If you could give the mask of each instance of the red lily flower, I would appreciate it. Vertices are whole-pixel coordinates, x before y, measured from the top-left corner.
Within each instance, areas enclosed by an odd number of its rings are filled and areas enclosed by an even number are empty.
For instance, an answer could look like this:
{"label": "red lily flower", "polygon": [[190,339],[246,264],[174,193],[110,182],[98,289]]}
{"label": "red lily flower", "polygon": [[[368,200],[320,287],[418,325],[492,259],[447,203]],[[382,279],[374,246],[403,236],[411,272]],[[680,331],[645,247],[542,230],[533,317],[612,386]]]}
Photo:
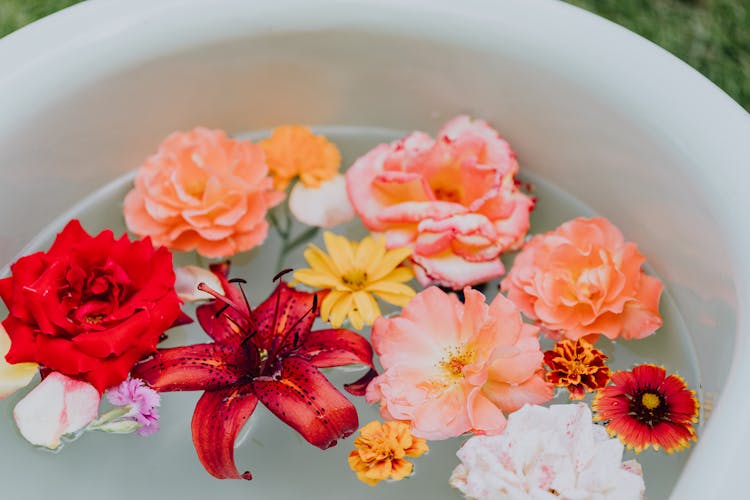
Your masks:
{"label": "red lily flower", "polygon": [[207,471],[217,478],[252,479],[250,471],[239,474],[234,461],[233,449],[236,436],[252,414],[259,401],[283,421],[299,432],[308,442],[322,449],[335,445],[338,439],[346,437],[358,428],[357,412],[351,402],[330,383],[318,368],[360,363],[370,367],[370,371],[358,381],[345,387],[352,394],[363,395],[367,382],[376,375],[372,362],[372,350],[368,341],[356,333],[343,329],[310,331],[317,313],[318,295],[295,290],[281,281],[268,299],[254,309],[250,307],[243,290],[233,284],[244,280],[227,280],[228,263],[210,267],[222,283],[223,295],[201,283],[200,289],[213,295],[216,299],[197,308],[198,321],[214,342],[160,350],[152,358],[135,367],[133,376],[142,378],[157,391],[205,390],[196,406],[192,421],[192,437],[198,456]]}

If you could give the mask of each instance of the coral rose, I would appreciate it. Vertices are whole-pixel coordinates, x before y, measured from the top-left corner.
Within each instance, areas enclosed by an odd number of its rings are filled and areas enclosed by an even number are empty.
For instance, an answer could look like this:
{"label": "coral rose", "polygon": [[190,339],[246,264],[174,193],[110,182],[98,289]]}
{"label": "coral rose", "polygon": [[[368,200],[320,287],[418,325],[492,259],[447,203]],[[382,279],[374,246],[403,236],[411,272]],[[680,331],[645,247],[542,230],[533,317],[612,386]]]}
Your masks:
{"label": "coral rose", "polygon": [[473,121],[464,115],[445,123],[435,140],[418,131],[390,144],[381,144],[356,161],[346,174],[348,195],[356,212],[369,230],[386,234],[388,248],[407,246],[412,248],[416,276],[424,286],[433,283],[457,289],[499,277],[504,273],[504,268],[498,257],[503,251],[519,247],[529,227],[529,215],[535,201],[518,190],[514,178],[518,170],[516,159],[508,144],[485,121]]}
{"label": "coral rose", "polygon": [[116,240],[109,229],[94,237],[87,234],[77,220],[72,220],[61,232],[47,253],[39,252],[21,258],[11,266],[11,276],[0,280],[0,297],[8,307],[9,315],[2,323],[12,341],[5,359],[11,364],[33,362],[46,368],[90,383],[100,392],[124,380],[135,363],[153,352],[162,333],[180,319],[180,301],[174,290],[175,276],[170,252],[165,248],[154,249],[149,239],[131,242],[126,235]]}
{"label": "coral rose", "polygon": [[371,381],[367,388],[366,399],[371,403],[380,400],[382,418],[410,422],[413,434],[429,440],[453,437],[469,431],[481,434],[498,434],[507,424],[503,412],[514,412],[526,403],[537,404],[549,400],[553,394],[553,387],[545,381],[542,366],[543,355],[537,338],[538,328],[524,323],[516,306],[499,293],[488,306],[482,293],[468,287],[464,291],[466,301],[463,305],[454,294],[447,294],[436,287],[430,287],[415,296],[398,317],[377,319],[372,330],[372,342],[385,371]]}
{"label": "coral rose", "polygon": [[125,197],[124,214],[128,228],[138,235],[151,237],[155,244],[182,251],[194,250],[207,257],[226,257],[252,248],[262,243],[268,233],[267,210],[282,201],[284,194],[274,190],[262,149],[248,141],[232,140],[223,131],[197,128],[189,132],[176,132],[167,137],[159,147],[158,152],[146,160],[137,173],[134,189]]}
{"label": "coral rose", "polygon": [[527,316],[537,321],[551,338],[558,340],[564,337],[573,340],[588,336],[593,340],[601,333],[609,338],[639,339],[652,334],[663,324],[657,308],[663,286],[659,280],[644,273],[640,268],[645,259],[634,243],[625,242],[622,233],[604,217],[589,218],[578,218],[563,224],[554,231],[535,236],[516,257],[513,267],[502,283],[502,288]]}

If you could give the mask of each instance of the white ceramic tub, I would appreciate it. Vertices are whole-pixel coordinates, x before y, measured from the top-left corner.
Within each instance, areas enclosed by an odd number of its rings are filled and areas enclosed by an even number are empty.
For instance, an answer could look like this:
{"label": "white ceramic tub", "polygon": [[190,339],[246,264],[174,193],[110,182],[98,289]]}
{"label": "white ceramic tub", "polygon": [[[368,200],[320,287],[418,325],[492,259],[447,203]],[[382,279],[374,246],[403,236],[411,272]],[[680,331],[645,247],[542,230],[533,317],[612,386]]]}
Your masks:
{"label": "white ceramic tub", "polygon": [[[740,498],[746,495],[745,454],[750,444],[749,415],[750,353],[748,315],[750,311],[750,202],[745,194],[750,184],[750,118],[737,104],[695,71],[657,47],[608,22],[554,0],[420,1],[374,0],[158,0],[93,0],[59,13],[0,40],[0,266],[7,264],[50,222],[82,198],[137,166],[169,132],[201,124],[241,133],[290,122],[329,126],[360,126],[434,131],[448,118],[463,112],[489,119],[512,144],[525,168],[614,221],[645,253],[654,272],[662,278],[682,318],[705,412],[700,436],[672,493],[673,499]],[[74,496],[67,481],[87,481],[87,443],[76,444],[59,456],[18,458],[9,413],[9,405],[2,407],[0,470],[4,492],[22,492],[33,481],[35,490]],[[106,495],[108,481],[121,492],[131,480],[148,485],[141,495],[192,498],[197,492],[175,482],[167,483],[153,466],[145,473],[136,466],[116,477],[95,482],[91,494]],[[80,463],[79,476],[45,483],[35,467],[53,467],[52,460]],[[271,490],[252,494],[245,484],[226,488],[224,497],[275,498]],[[141,453],[147,446],[135,448],[116,437],[108,453]],[[337,497],[323,489],[312,490],[313,498]],[[186,429],[169,428],[167,432],[190,440]],[[400,498],[398,488],[389,489],[388,496]]]}

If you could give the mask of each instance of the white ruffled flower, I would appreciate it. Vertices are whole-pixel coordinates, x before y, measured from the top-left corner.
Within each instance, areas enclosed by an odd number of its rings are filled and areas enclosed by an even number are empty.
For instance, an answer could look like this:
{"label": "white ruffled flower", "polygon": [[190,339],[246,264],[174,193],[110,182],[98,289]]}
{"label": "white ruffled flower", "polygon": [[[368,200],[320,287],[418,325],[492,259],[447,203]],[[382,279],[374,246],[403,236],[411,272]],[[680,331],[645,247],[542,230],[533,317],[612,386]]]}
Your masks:
{"label": "white ruffled flower", "polygon": [[510,415],[507,426],[502,434],[493,436],[473,436],[456,454],[462,462],[451,474],[450,484],[462,492],[466,498],[480,500],[501,498],[558,500],[562,498],[573,500],[619,500],[642,499],[645,489],[640,464],[634,460],[622,462],[623,446],[618,440],[609,438],[603,427],[592,423],[591,410],[584,404],[569,404],[546,407],[528,405]]}

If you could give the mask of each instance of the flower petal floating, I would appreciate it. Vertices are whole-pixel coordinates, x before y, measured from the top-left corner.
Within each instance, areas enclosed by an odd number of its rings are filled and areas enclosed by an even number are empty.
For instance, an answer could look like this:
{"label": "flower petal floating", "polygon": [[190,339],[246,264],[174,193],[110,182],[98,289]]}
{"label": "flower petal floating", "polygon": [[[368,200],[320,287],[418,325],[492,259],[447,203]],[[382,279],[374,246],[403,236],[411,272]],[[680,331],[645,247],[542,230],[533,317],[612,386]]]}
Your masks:
{"label": "flower petal floating", "polygon": [[556,340],[563,338],[574,340],[588,336],[593,341],[600,333],[609,338],[640,339],[652,334],[663,324],[658,309],[659,301],[663,286],[659,280],[646,274],[640,269],[645,260],[634,243],[625,242],[622,234],[611,222],[601,217],[575,219],[563,224],[555,230],[532,238],[516,257],[513,267],[502,283],[502,288],[527,316],[537,321],[549,336]]}
{"label": "flower petal floating", "polygon": [[38,372],[38,364],[33,362],[27,363],[10,364],[5,360],[5,356],[10,348],[11,342],[4,327],[0,323],[0,401],[17,390],[28,385]]}
{"label": "flower petal floating", "polygon": [[198,307],[197,314],[200,324],[214,342],[159,350],[155,356],[135,368],[133,375],[144,380],[157,391],[205,390],[197,404],[192,421],[193,442],[200,460],[208,472],[218,478],[252,479],[250,472],[238,473],[233,454],[235,437],[253,413],[259,401],[284,422],[296,430],[310,443],[322,449],[335,445],[337,440],[349,435],[359,426],[355,407],[317,369],[350,364],[363,364],[371,369],[361,380],[346,387],[354,394],[363,394],[363,384],[372,378],[372,351],[368,342],[356,333],[340,329],[310,331],[317,313],[317,295],[294,290],[281,281],[270,297],[253,310],[247,302],[243,291],[226,278],[228,265],[216,265],[211,267],[222,283],[223,295],[207,287],[200,288],[214,295],[216,300]]}
{"label": "flower petal floating", "polygon": [[570,400],[582,400],[587,392],[595,391],[606,386],[610,379],[610,369],[604,364],[608,358],[605,354],[584,339],[579,339],[575,341],[564,339],[556,344],[553,350],[545,351],[543,360],[550,370],[546,375],[547,380],[557,386],[566,388],[570,393]]}
{"label": "flower petal floating", "polygon": [[16,405],[13,413],[16,424],[23,437],[33,444],[51,449],[57,449],[61,444],[61,436],[68,434],[74,434],[96,418],[100,401],[100,395],[96,388],[87,382],[73,379],[58,372],[52,372]]}
{"label": "flower petal floating", "polygon": [[354,211],[349,201],[346,190],[346,181],[343,175],[339,174],[330,180],[321,182],[319,187],[315,188],[309,187],[301,182],[295,184],[290,193],[288,202],[290,211],[297,220],[307,225],[317,227],[330,228],[354,218]]}
{"label": "flower petal floating", "polygon": [[496,278],[504,274],[504,268],[498,257],[503,251],[515,249],[520,246],[529,227],[529,215],[535,201],[517,189],[515,180],[518,164],[508,144],[486,122],[459,116],[445,124],[435,140],[420,132],[415,132],[398,141],[378,146],[356,161],[346,174],[349,197],[355,210],[367,228],[386,235],[388,248],[410,246],[417,276],[423,286],[433,283],[455,289]]}
{"label": "flower petal floating", "polygon": [[115,406],[126,406],[130,410],[120,419],[134,421],[140,425],[135,432],[141,436],[150,436],[159,430],[159,415],[160,397],[158,393],[144,384],[141,379],[134,378],[125,381],[104,393],[108,401]]}
{"label": "flower petal floating", "polygon": [[180,299],[186,302],[194,302],[204,300],[212,300],[213,296],[198,289],[199,283],[204,283],[214,289],[221,289],[221,283],[213,272],[208,269],[191,265],[177,267],[175,270],[175,291]]}
{"label": "flower petal floating", "polygon": [[12,342],[5,359],[12,364],[33,362],[51,370],[91,383],[100,393],[124,380],[135,363],[153,352],[163,332],[182,319],[179,299],[173,289],[175,279],[170,252],[165,248],[154,249],[150,240],[130,241],[126,235],[117,240],[111,231],[107,230],[94,237],[86,233],[76,219],[67,224],[47,253],[39,252],[21,258],[11,266],[11,276],[0,280],[0,296],[9,309],[9,316],[2,322]]}
{"label": "flower petal floating", "polygon": [[274,129],[270,137],[258,143],[265,153],[267,163],[273,176],[276,189],[284,190],[292,179],[298,176],[303,185],[313,188],[319,188],[322,182],[332,180],[337,174],[342,159],[337,147],[324,136],[315,134],[307,127],[296,125],[284,125]]}
{"label": "flower petal floating", "polygon": [[174,132],[162,142],[156,154],[150,157],[138,170],[134,189],[125,197],[124,214],[128,228],[138,235],[151,237],[156,244],[183,251],[195,250],[205,257],[227,257],[259,245],[265,240],[269,226],[265,218],[268,209],[283,200],[284,194],[272,189],[273,181],[268,175],[268,169],[262,149],[248,141],[240,141],[229,138],[223,131],[197,128],[187,132]]}
{"label": "flower petal floating", "polygon": [[425,440],[411,435],[408,424],[401,422],[390,421],[382,424],[378,421],[371,421],[360,430],[360,436],[355,439],[354,444],[356,449],[350,452],[348,460],[351,469],[356,472],[357,478],[368,485],[373,486],[383,480],[389,479],[397,481],[409,476],[413,470],[413,464],[404,457],[419,457],[429,450]]}
{"label": "flower petal floating", "polygon": [[699,404],[693,391],[689,390],[684,380],[676,374],[667,376],[665,368],[649,364],[634,367],[632,371],[617,371],[612,376],[612,385],[604,388],[596,395],[592,405],[596,421],[605,422],[607,430],[612,436],[616,436],[630,449],[634,449],[637,454],[651,446],[657,451],[662,447],[668,454],[686,449],[697,439],[694,426],[698,421]]}
{"label": "flower petal floating", "polygon": [[622,463],[623,447],[617,440],[609,439],[603,428],[592,423],[590,410],[585,404],[553,405],[548,408],[528,405],[511,415],[506,429],[502,434],[494,436],[474,436],[467,441],[457,454],[461,462],[453,472],[449,483],[467,498],[479,500],[534,498],[541,499],[565,498],[570,499],[603,500],[607,499],[636,500],[643,498],[645,488],[640,465],[634,459]]}
{"label": "flower petal floating", "polygon": [[377,318],[372,331],[372,342],[385,371],[368,385],[366,397],[368,402],[380,401],[383,419],[409,421],[414,435],[428,439],[444,439],[465,433],[496,434],[504,429],[506,422],[503,412],[509,413],[517,410],[527,403],[542,403],[552,398],[554,388],[544,380],[542,357],[537,336],[538,328],[522,322],[520,313],[514,304],[498,294],[489,306],[481,293],[468,287],[464,291],[466,303],[462,304],[454,294],[447,294],[436,287],[431,287],[416,295],[396,318]]}
{"label": "flower petal floating", "polygon": [[365,324],[372,325],[376,318],[381,317],[381,311],[373,296],[374,295],[389,303],[401,306],[406,305],[416,292],[404,283],[412,279],[414,275],[410,269],[400,265],[412,253],[410,248],[401,248],[387,251],[384,238],[365,237],[360,243],[353,242],[329,232],[324,232],[324,239],[328,255],[315,245],[310,245],[303,255],[312,268],[295,271],[294,278],[298,281],[309,286],[331,290],[322,301],[321,318],[325,321],[329,321],[335,327],[339,327],[347,316],[355,329],[361,329]]}

